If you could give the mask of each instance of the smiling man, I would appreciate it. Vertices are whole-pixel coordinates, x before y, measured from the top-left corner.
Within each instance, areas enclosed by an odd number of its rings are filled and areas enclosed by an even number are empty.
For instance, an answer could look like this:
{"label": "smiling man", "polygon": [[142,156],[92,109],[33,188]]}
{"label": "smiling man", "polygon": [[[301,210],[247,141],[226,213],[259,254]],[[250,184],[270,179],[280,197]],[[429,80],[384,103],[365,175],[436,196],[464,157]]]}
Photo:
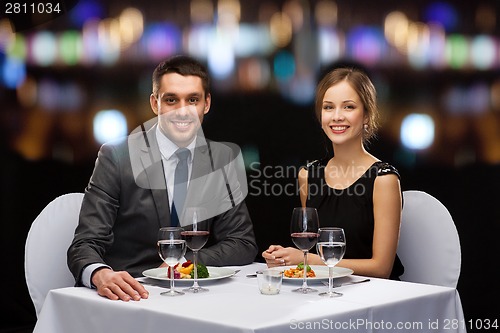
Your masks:
{"label": "smiling man", "polygon": [[[68,250],[68,265],[76,280],[76,284],[96,289],[99,295],[115,300],[138,300],[149,297],[144,287],[134,279],[147,269],[159,266],[161,262],[156,246],[158,229],[165,226],[185,226],[190,223],[183,220],[183,212],[186,207],[201,207],[205,209],[210,227],[210,237],[206,245],[198,254],[199,262],[210,266],[242,265],[250,263],[255,259],[257,249],[251,220],[244,201],[247,192],[246,179],[240,151],[236,145],[211,141],[204,137],[201,125],[205,114],[209,112],[211,103],[210,82],[206,68],[194,59],[184,56],[175,56],[159,64],[152,74],[153,91],[150,97],[151,108],[157,117],[143,124],[125,139],[103,145],[100,149],[94,170],[86,190],[74,239]],[[179,188],[185,188],[182,196],[177,195]],[[184,172],[176,172],[182,163]],[[186,253],[186,259],[191,259],[192,253]]]}

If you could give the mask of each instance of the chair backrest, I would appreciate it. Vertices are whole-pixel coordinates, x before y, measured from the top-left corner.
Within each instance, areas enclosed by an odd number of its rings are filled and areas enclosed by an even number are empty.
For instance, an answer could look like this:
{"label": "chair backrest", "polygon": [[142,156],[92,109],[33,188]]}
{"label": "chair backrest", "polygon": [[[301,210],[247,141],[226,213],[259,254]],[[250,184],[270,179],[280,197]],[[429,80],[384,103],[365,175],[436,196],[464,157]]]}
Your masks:
{"label": "chair backrest", "polygon": [[417,191],[403,191],[404,202],[399,244],[397,252],[405,268],[405,273],[401,276],[401,280],[406,281],[444,286],[456,288],[461,269],[461,248],[458,233],[452,218],[446,207],[438,200],[425,192]]}
{"label": "chair backrest", "polygon": [[75,229],[77,225],[83,196],[83,193],[70,193],[58,197],[48,204],[37,217],[32,224],[27,237],[25,247],[25,276],[28,290],[38,316],[40,312],[46,296],[51,289],[73,286],[75,283],[74,278],[68,269],[66,257],[68,248],[72,241]]}

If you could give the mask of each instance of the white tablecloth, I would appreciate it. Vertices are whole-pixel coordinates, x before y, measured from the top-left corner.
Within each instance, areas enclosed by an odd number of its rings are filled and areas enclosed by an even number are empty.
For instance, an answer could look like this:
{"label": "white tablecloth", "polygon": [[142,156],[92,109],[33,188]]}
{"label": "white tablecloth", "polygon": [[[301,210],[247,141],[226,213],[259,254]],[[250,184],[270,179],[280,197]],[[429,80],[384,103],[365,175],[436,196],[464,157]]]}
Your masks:
{"label": "white tablecloth", "polygon": [[[292,292],[299,284],[285,282],[279,295],[260,295],[255,278],[247,278],[245,274],[255,272],[262,264],[234,267],[242,270],[234,276],[221,280],[205,283],[210,292],[172,297],[160,296],[163,288],[155,286],[146,286],[150,293],[149,299],[133,302],[112,301],[97,295],[96,291],[85,288],[65,288],[51,291],[47,297],[35,328],[34,333],[91,333],[103,332],[138,333],[153,332],[291,332],[295,331],[322,332],[331,330],[349,332],[465,332],[463,312],[458,292],[451,288],[371,278],[370,282],[354,285],[348,285],[337,288],[345,295],[337,298],[326,298],[313,294],[301,294]],[[361,279],[357,276],[342,278],[347,281]],[[324,290],[328,287],[316,283],[315,288]]]}

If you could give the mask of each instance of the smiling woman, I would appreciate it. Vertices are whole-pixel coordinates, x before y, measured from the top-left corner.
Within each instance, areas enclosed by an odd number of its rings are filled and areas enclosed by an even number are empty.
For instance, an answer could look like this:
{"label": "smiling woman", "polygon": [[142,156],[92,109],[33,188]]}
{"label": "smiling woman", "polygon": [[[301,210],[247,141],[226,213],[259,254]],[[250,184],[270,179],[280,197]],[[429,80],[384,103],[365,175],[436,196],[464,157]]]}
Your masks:
{"label": "smiling woman", "polygon": [[[393,167],[382,162],[366,150],[364,145],[375,133],[377,127],[378,111],[376,105],[376,94],[374,86],[366,74],[358,69],[348,68],[337,68],[325,75],[318,85],[316,94],[315,111],[323,131],[333,146],[334,157],[310,163],[300,171],[298,177],[301,202],[303,207],[313,207],[317,209],[322,227],[339,227],[344,229],[347,242],[345,257],[339,262],[338,266],[352,269],[355,274],[369,276],[398,279],[403,272],[403,267],[396,254],[401,216],[402,202],[398,171]],[[280,265],[284,262],[294,265],[303,260],[299,250],[272,245],[262,254],[269,266]],[[308,258],[309,264],[324,264],[317,254],[311,254]]]}

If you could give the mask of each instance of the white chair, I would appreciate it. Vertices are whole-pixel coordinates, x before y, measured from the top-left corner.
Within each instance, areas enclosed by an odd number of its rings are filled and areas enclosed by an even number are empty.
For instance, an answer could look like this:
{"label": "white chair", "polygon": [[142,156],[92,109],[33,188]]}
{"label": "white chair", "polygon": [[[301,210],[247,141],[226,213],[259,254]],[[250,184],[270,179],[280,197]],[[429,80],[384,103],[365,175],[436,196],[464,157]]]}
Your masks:
{"label": "white chair", "polygon": [[46,296],[51,289],[73,286],[75,283],[74,279],[67,266],[66,256],[68,247],[71,243],[78,220],[80,210],[83,197],[83,193],[70,193],[58,197],[48,204],[37,217],[32,224],[27,237],[25,247],[25,276],[28,290],[36,311],[38,317]]}
{"label": "white chair", "polygon": [[452,218],[446,207],[434,197],[424,192],[418,191],[403,191],[404,201],[399,243],[397,252],[405,268],[405,273],[401,276],[401,280],[405,281],[437,285],[456,288],[461,269],[461,250],[458,233]]}

